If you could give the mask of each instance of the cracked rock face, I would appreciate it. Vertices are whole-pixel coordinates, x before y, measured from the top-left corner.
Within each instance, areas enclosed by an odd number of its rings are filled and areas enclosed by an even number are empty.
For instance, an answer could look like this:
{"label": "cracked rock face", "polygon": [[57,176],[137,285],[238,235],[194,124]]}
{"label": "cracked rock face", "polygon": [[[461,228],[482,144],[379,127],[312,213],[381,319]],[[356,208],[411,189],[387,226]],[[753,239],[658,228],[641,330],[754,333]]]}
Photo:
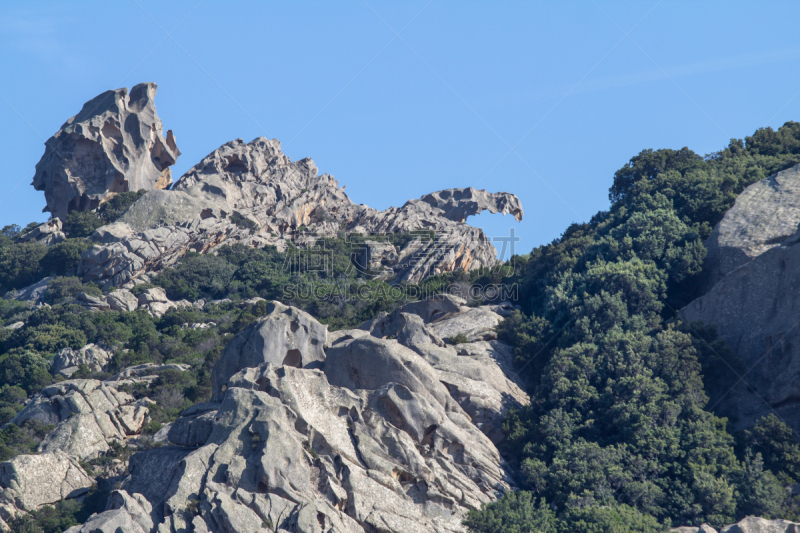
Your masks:
{"label": "cracked rock face", "polygon": [[36,190],[44,191],[47,204],[45,210],[62,219],[71,211],[93,209],[113,195],[122,192],[168,188],[172,183],[170,166],[175,163],[180,153],[170,129],[164,138],[162,124],[156,112],[154,101],[157,88],[156,83],[141,83],[129,90],[125,88],[107,91],[85,103],[81,111],[62,125],[61,129],[45,143],[46,150],[36,167],[33,184]]}
{"label": "cracked rock face", "polygon": [[[91,238],[97,245],[83,254],[79,275],[106,288],[122,286],[146,274],[174,264],[187,250],[205,254],[221,243],[240,243],[252,246],[273,245],[282,251],[289,240],[298,246],[313,245],[318,236],[335,237],[340,230],[375,237],[367,246],[363,266],[382,270],[376,276],[416,284],[430,276],[461,269],[470,270],[497,265],[497,251],[481,230],[465,224],[466,218],[486,210],[495,213],[511,214],[518,222],[524,215],[519,200],[510,193],[491,193],[470,188],[443,190],[383,211],[353,203],[331,175],[320,174],[311,158],[293,162],[280,151],[280,142],[259,137],[248,144],[239,139],[225,144],[210,154],[181,177],[170,190],[151,190],[139,199],[116,223],[97,230]],[[423,231],[415,240],[394,243],[394,234]],[[427,232],[435,232],[432,239]]]}

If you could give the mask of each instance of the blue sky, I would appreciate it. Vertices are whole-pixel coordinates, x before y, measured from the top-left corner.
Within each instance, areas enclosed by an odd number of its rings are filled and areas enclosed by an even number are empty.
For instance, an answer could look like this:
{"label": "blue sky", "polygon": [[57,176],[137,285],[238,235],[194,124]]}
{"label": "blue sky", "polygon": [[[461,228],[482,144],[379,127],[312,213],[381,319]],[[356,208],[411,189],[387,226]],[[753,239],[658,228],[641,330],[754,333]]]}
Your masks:
{"label": "blue sky", "polygon": [[103,91],[151,80],[159,85],[156,104],[166,129],[173,129],[183,154],[173,169],[176,178],[218,146],[234,138],[277,137],[291,159],[313,157],[320,171],[335,175],[354,201],[382,209],[439,189],[470,186],[518,194],[526,216],[519,225],[509,216],[483,214],[469,220],[493,235],[504,235],[514,225],[522,254],[557,237],[571,222],[584,221],[608,205],[607,193],[615,170],[644,148],[690,148],[703,155],[768,125],[776,128],[788,120],[800,120],[800,44],[796,29],[800,6],[797,2],[701,2],[654,1],[520,2],[380,1],[326,2],[160,2],[137,0],[114,2],[2,2],[0,16],[0,225],[46,220],[44,195],[30,187],[34,167],[44,151],[43,143],[89,99]]}

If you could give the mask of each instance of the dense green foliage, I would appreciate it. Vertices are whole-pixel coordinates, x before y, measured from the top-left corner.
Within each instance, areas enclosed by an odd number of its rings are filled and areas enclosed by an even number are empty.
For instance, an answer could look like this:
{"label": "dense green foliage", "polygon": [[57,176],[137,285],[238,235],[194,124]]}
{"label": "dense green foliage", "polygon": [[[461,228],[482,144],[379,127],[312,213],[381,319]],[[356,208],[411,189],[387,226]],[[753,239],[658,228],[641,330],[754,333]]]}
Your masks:
{"label": "dense green foliage", "polygon": [[479,271],[430,278],[421,286],[392,285],[355,266],[354,257],[363,252],[351,238],[329,238],[319,241],[314,249],[292,248],[280,253],[273,247],[258,249],[236,244],[232,246],[225,245],[216,250],[216,255],[189,253],[173,268],[166,269],[153,279],[154,284],[165,288],[168,297],[173,300],[214,300],[224,298],[245,299],[255,297],[280,300],[284,303],[302,308],[333,329],[352,327],[375,316],[382,311],[389,311],[421,294],[432,295],[444,289],[452,281],[457,279],[463,282],[480,281],[487,272]]}
{"label": "dense green foliage", "polygon": [[[787,514],[783,483],[797,480],[798,448],[790,429],[776,418],[763,421],[736,448],[724,421],[705,410],[708,399],[704,391],[703,374],[719,372],[700,338],[675,319],[676,311],[697,295],[705,249],[702,242],[745,186],[800,162],[800,124],[788,123],[779,130],[762,129],[743,141],[733,140],[726,149],[703,158],[686,148],[679,150],[644,150],[615,174],[610,193],[611,208],[583,224],[574,224],[554,243],[534,249],[524,265],[521,296],[524,309],[503,323],[500,336],[515,346],[516,361],[533,385],[531,406],[508,414],[505,424],[508,436],[503,448],[520,471],[523,487],[549,504],[557,516],[583,531],[611,531],[599,524],[621,506],[664,523],[724,525],[751,513],[769,517]],[[477,532],[483,516],[514,514],[498,503],[471,517],[470,527]],[[629,526],[613,531],[651,531],[655,525]],[[517,530],[503,527],[494,530],[501,533]],[[585,515],[581,527],[576,513]]]}

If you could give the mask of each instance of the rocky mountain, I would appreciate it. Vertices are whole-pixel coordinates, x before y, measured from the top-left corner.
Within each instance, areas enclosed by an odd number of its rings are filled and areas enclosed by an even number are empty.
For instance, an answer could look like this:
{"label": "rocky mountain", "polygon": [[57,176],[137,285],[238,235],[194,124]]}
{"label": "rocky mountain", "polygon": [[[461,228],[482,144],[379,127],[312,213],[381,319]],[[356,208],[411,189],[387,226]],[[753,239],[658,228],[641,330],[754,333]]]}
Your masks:
{"label": "rocky mountain", "polygon": [[737,429],[749,428],[760,417],[775,412],[792,426],[795,432],[800,431],[800,411],[796,408],[800,395],[800,316],[797,311],[800,294],[800,228],[800,166],[796,166],[749,186],[737,199],[734,205],[714,229],[706,244],[708,255],[705,269],[708,274],[707,292],[680,311],[683,319],[715,326],[731,350],[731,354],[719,354],[731,359],[720,364],[729,365],[734,378],[720,382],[710,390],[713,402],[719,402],[720,412],[729,417]]}

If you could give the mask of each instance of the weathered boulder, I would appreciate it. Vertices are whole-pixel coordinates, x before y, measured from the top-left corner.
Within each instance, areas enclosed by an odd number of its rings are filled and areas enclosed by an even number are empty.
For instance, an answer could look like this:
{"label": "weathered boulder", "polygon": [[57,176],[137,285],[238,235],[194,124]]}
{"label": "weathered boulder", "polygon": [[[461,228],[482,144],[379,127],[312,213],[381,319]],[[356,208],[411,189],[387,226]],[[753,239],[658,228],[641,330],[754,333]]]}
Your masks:
{"label": "weathered boulder", "polygon": [[112,354],[106,350],[92,343],[91,343],[78,350],[74,350],[68,347],[61,350],[55,357],[50,368],[51,373],[58,373],[69,376],[77,370],[81,365],[85,365],[92,371],[96,372],[103,371],[111,359]]}
{"label": "weathered boulder", "polygon": [[64,452],[81,459],[88,459],[108,450],[110,440],[123,441],[127,436],[136,434],[140,430],[149,411],[146,401],[136,401],[128,394],[97,380],[78,380],[61,381],[43,389],[10,422],[19,425],[30,419],[57,426],[38,445],[37,452]]}
{"label": "weathered boulder", "polygon": [[219,408],[219,403],[205,403],[197,404],[183,411],[180,416],[175,422],[171,424],[166,436],[166,440],[171,443],[181,446],[194,447],[202,445],[206,443],[210,435],[213,428],[213,423],[216,413]]}
{"label": "weathered boulder", "polygon": [[423,357],[436,370],[436,376],[447,388],[451,396],[471,418],[472,423],[497,444],[504,440],[505,435],[502,429],[503,418],[508,409],[529,404],[531,398],[523,391],[524,384],[513,368],[513,356],[511,347],[497,341],[481,341],[461,344],[456,347],[446,346],[424,325],[418,316],[403,314],[407,321],[397,336],[397,340]]}
{"label": "weathered boulder", "polygon": [[31,285],[30,285],[6,296],[18,301],[26,301],[33,305],[43,302],[47,289],[48,284],[54,278],[48,276]]}
{"label": "weathered boulder", "polygon": [[62,229],[62,223],[59,218],[55,218],[38,226],[32,230],[20,236],[15,241],[19,243],[24,242],[37,242],[49,246],[64,241],[66,236]]}
{"label": "weathered boulder", "polygon": [[325,359],[324,347],[327,342],[327,326],[322,325],[307,313],[294,307],[288,307],[276,301],[267,305],[267,314],[250,325],[232,339],[215,365],[212,372],[212,401],[220,401],[229,379],[243,368],[254,367],[266,362],[273,364],[307,368],[318,368]]}
{"label": "weathered boulder", "polygon": [[125,312],[135,311],[138,306],[138,298],[130,292],[124,289],[118,289],[106,295],[106,300],[111,310]]}
{"label": "weathered boulder", "polygon": [[379,338],[396,336],[401,328],[407,321],[400,316],[402,313],[418,315],[426,325],[449,314],[459,312],[466,302],[458,297],[445,294],[434,296],[428,299],[410,302],[395,310],[390,313],[383,313],[371,320],[366,321],[359,326],[360,329],[367,331],[374,336]]}
{"label": "weathered boulder", "polygon": [[69,211],[94,209],[105,200],[120,192],[168,188],[172,183],[170,166],[174,164],[180,154],[170,129],[164,138],[161,120],[157,115],[154,103],[157,87],[153,82],[135,85],[129,92],[127,88],[107,91],[87,102],[79,113],[64,123],[58,132],[45,143],[46,149],[36,168],[33,184],[36,190],[44,191],[47,204],[45,210],[63,219]]}
{"label": "weathered boulder", "polygon": [[499,323],[513,311],[513,307],[509,302],[497,305],[489,305],[476,307],[463,310],[435,321],[430,324],[431,329],[440,337],[444,339],[450,339],[458,335],[463,335],[469,342],[480,340],[492,340],[498,338],[495,329]]}
{"label": "weathered boulder", "polygon": [[670,529],[671,533],[717,533],[717,530],[716,530],[707,524],[703,524],[699,527],[695,526],[683,526]]}
{"label": "weathered boulder", "polygon": [[152,381],[156,379],[159,373],[165,370],[174,370],[182,372],[188,371],[192,366],[186,364],[172,363],[166,364],[145,363],[125,368],[104,382],[108,385],[119,385],[127,383],[134,383],[144,381]]}
{"label": "weathered boulder", "polygon": [[142,292],[138,296],[138,305],[145,305],[153,303],[164,303],[169,301],[164,289],[159,287],[148,289]]}
{"label": "weathered boulder", "polygon": [[60,451],[45,453],[38,455],[20,455],[0,464],[0,518],[5,522],[22,512],[34,511],[47,504],[52,504],[64,499],[77,497],[87,492],[94,482],[75,459]]}
{"label": "weathered boulder", "polygon": [[763,518],[749,516],[735,524],[727,526],[720,530],[720,533],[800,533],[800,523],[796,523],[785,520],[771,520]]}

